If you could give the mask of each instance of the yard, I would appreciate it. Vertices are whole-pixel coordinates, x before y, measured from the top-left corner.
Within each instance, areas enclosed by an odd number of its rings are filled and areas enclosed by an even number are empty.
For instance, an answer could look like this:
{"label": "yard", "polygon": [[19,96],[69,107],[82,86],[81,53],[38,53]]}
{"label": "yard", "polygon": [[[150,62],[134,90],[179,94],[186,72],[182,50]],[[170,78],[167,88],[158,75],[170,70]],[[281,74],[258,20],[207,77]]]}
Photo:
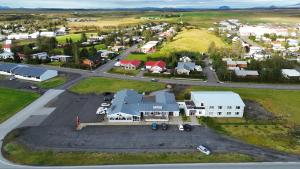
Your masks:
{"label": "yard", "polygon": [[219,119],[212,119],[213,123],[210,121],[210,126],[215,129],[223,133],[231,136],[245,141],[248,143],[269,148],[287,152],[300,154],[300,138],[292,134],[293,128],[295,124],[298,125],[300,124],[300,114],[299,105],[300,95],[300,91],[277,90],[265,89],[246,89],[228,88],[206,87],[192,87],[183,92],[177,95],[178,99],[183,99],[188,91],[210,90],[217,91],[233,91],[239,93],[244,100],[253,100],[257,102],[263,106],[266,110],[271,112],[284,121],[284,123],[276,123],[270,125],[271,121],[260,123],[253,121],[247,121],[244,119],[225,119],[227,120]]}
{"label": "yard", "polygon": [[139,69],[137,70],[128,70],[121,68],[111,68],[113,69],[109,70],[109,73],[121,74],[126,75],[136,76],[140,71]]}
{"label": "yard", "polygon": [[12,116],[26,106],[32,102],[40,96],[36,93],[24,91],[6,88],[0,87],[0,123],[4,122],[6,120]]}
{"label": "yard", "polygon": [[92,77],[84,80],[80,82],[71,88],[70,91],[77,93],[83,94],[86,93],[95,93],[112,92],[116,92],[123,89],[132,89],[136,90],[140,92],[147,92],[160,90],[165,88],[165,84],[161,83],[153,82],[144,82],[128,80],[124,80],[109,78]]}

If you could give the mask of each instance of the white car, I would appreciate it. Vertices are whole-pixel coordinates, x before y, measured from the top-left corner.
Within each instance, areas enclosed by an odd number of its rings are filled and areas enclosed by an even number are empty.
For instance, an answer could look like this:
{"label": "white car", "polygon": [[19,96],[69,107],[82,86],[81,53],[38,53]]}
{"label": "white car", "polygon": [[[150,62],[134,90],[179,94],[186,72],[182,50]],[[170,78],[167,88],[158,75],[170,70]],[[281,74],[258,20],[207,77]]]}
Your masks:
{"label": "white car", "polygon": [[178,124],[179,131],[184,131],[184,128],[182,124],[180,124],[179,126]]}
{"label": "white car", "polygon": [[101,106],[104,107],[109,107],[111,105],[108,103],[102,103]]}
{"label": "white car", "polygon": [[100,106],[97,110],[96,114],[99,115],[106,114],[107,110],[107,108],[101,107]]}
{"label": "white car", "polygon": [[210,155],[211,153],[211,151],[207,149],[207,148],[202,145],[200,145],[197,147],[197,151],[198,150],[203,153],[207,155]]}
{"label": "white car", "polygon": [[13,75],[12,78],[11,76],[9,80],[11,81],[16,79]]}

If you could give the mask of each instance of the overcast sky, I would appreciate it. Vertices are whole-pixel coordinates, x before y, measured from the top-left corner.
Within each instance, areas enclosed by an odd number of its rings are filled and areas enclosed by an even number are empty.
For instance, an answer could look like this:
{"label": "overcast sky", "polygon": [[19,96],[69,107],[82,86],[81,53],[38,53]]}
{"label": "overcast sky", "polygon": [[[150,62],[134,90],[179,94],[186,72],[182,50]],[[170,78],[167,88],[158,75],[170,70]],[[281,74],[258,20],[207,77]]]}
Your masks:
{"label": "overcast sky", "polygon": [[274,5],[277,6],[287,6],[296,4],[300,2],[300,0],[0,0],[0,6],[18,7],[33,8],[128,8],[151,7],[168,7],[181,8],[185,7],[202,8],[217,8],[221,6],[226,6],[242,8],[268,6]]}

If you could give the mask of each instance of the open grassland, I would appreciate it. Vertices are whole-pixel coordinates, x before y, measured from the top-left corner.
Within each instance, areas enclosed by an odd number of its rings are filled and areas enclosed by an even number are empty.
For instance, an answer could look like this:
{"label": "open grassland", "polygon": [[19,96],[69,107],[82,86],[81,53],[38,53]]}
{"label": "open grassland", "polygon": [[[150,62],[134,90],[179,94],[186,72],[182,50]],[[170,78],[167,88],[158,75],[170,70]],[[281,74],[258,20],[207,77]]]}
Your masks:
{"label": "open grassland", "polygon": [[211,125],[211,127],[216,129],[235,138],[241,139],[248,143],[269,148],[287,152],[292,153],[300,154],[300,138],[295,136],[291,132],[293,128],[294,124],[300,124],[300,114],[299,105],[300,95],[300,91],[279,90],[263,89],[247,89],[233,88],[211,87],[196,87],[189,87],[186,91],[181,93],[177,95],[177,98],[183,100],[185,93],[192,91],[232,91],[236,92],[241,95],[243,99],[253,100],[261,104],[264,108],[273,113],[278,117],[282,117],[285,121],[284,124],[278,123],[270,124],[271,120],[265,123],[258,123],[254,121],[248,121],[244,119],[233,118],[229,119],[221,119],[214,118],[213,120],[215,124]]}
{"label": "open grassland", "polygon": [[121,74],[126,75],[136,76],[140,71],[141,70],[128,70],[121,68],[111,68],[113,69],[109,70],[109,73]]}
{"label": "open grassland", "polygon": [[77,93],[83,94],[86,93],[95,93],[112,92],[116,92],[123,89],[132,89],[136,90],[140,92],[148,92],[153,91],[160,90],[165,88],[165,85],[163,83],[149,82],[144,82],[128,80],[124,80],[109,78],[92,77],[84,80],[80,82],[71,88],[70,91]]}
{"label": "open grassland", "polygon": [[185,29],[176,36],[174,37],[173,41],[164,43],[161,47],[158,52],[147,54],[130,54],[127,58],[128,60],[132,60],[136,59],[144,61],[147,61],[147,57],[155,58],[156,57],[167,57],[169,56],[171,52],[178,51],[202,52],[207,52],[209,45],[213,42],[217,45],[215,46],[222,47],[227,45],[218,37],[204,29]]}
{"label": "open grassland", "polygon": [[160,51],[161,53],[165,53],[166,54],[173,51],[182,51],[203,52],[207,52],[209,45],[213,42],[217,45],[215,46],[221,47],[225,46],[225,45],[221,39],[213,34],[208,32],[207,30],[201,29],[193,29],[187,30],[185,29],[176,36],[172,42],[168,43],[165,44]]}
{"label": "open grassland", "polygon": [[111,17],[106,18],[102,17],[104,18],[97,18],[96,17],[97,21],[83,22],[69,22],[68,25],[71,28],[75,29],[85,27],[91,27],[106,28],[122,26],[126,25],[137,24],[142,22],[144,21],[133,17],[123,17],[119,18]]}
{"label": "open grassland", "polygon": [[67,77],[63,76],[65,75],[61,75],[57,77],[54,77],[54,78],[38,83],[38,87],[45,89],[48,89],[57,87],[67,82]]}
{"label": "open grassland", "polygon": [[0,87],[0,123],[1,123],[9,118],[26,106],[32,102],[40,96],[36,93],[31,92],[23,91],[12,89]]}

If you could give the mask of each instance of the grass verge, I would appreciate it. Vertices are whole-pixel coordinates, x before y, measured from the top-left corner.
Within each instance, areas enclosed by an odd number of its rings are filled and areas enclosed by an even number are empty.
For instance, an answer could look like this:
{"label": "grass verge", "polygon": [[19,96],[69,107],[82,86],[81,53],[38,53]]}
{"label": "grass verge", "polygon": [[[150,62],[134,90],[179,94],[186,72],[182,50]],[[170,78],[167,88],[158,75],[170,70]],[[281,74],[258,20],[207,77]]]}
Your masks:
{"label": "grass verge", "polygon": [[109,73],[121,74],[126,75],[136,76],[138,74],[140,70],[128,70],[121,68],[113,68],[109,70]]}
{"label": "grass verge", "polygon": [[161,83],[153,82],[143,82],[139,81],[125,80],[109,78],[96,77],[92,77],[84,80],[75,85],[75,86],[71,87],[70,91],[77,93],[83,94],[88,93],[95,93],[112,92],[116,92],[123,89],[133,89],[138,91],[139,92],[148,92],[160,90],[165,88],[165,84]]}
{"label": "grass verge", "polygon": [[48,89],[57,87],[67,82],[67,77],[66,77],[63,75],[56,77],[39,83],[38,82],[38,86],[39,88]]}

